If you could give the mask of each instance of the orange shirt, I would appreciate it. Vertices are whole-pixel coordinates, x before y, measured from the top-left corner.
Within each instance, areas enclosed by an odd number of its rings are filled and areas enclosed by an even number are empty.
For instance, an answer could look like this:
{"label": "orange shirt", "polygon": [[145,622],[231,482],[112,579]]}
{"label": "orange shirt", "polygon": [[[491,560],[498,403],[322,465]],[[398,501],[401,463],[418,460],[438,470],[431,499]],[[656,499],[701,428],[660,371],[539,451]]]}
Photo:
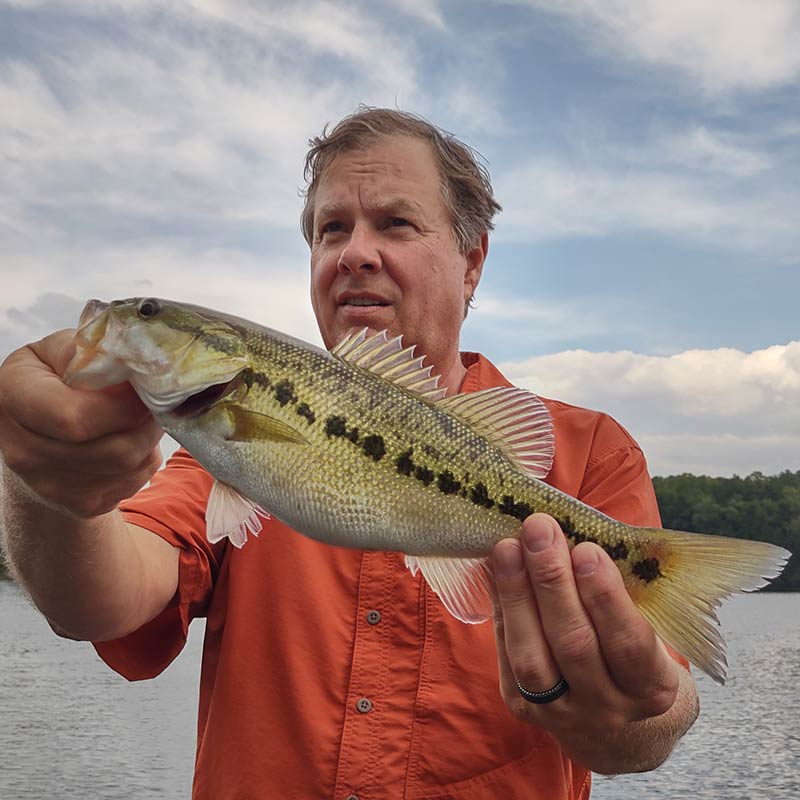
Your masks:
{"label": "orange shirt", "polygon": [[[413,578],[399,553],[357,551],[325,545],[302,536],[273,519],[242,550],[206,541],[204,515],[211,477],[182,449],[142,492],[123,506],[127,521],[148,528],[182,549],[177,599],[159,617],[123,639],[95,645],[105,661],[131,680],[158,675],[182,649],[191,618],[208,617],[201,676],[194,800],[246,800],[268,798],[384,800],[388,798],[570,800],[589,797],[590,774],[567,759],[547,733],[514,719],[500,699],[492,624],[466,625],[451,617],[420,576]],[[639,525],[660,525],[655,497],[643,455],[627,432],[606,415],[547,400],[555,425],[555,460],[547,482],[620,520]],[[464,392],[510,384],[483,356],[465,353]]]}

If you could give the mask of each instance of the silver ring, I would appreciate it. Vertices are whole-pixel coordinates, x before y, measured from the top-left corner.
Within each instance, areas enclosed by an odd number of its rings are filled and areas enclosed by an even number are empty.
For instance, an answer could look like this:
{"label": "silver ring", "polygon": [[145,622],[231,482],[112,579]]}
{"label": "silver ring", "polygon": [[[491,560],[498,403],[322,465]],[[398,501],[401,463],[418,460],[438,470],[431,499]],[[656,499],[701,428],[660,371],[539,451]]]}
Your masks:
{"label": "silver ring", "polygon": [[525,700],[534,704],[546,704],[554,701],[566,693],[569,688],[569,686],[563,675],[556,684],[548,690],[541,692],[533,692],[523,687],[519,680],[516,681],[517,688]]}

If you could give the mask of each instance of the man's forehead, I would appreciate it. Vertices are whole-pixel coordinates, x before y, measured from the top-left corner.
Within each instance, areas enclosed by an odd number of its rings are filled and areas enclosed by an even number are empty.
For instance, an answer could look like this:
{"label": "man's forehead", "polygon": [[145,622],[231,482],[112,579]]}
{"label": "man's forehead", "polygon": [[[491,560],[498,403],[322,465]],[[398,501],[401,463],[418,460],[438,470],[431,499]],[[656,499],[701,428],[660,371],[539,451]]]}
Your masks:
{"label": "man's forehead", "polygon": [[384,136],[361,146],[346,149],[336,154],[322,170],[320,174],[320,183],[338,181],[343,177],[360,175],[379,178],[418,180],[420,176],[430,174],[432,168],[439,175],[433,152],[428,142],[418,138],[407,136]]}

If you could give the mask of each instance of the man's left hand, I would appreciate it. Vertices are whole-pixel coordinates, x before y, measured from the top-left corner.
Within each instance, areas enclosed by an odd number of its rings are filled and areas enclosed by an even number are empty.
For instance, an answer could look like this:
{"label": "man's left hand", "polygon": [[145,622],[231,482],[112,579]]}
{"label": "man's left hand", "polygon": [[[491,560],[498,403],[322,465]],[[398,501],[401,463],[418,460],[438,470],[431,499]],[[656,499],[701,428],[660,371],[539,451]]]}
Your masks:
{"label": "man's left hand", "polygon": [[[501,694],[513,715],[548,731],[568,754],[588,768],[601,772],[622,772],[655,767],[646,760],[637,763],[637,753],[620,752],[637,745],[631,734],[645,720],[666,715],[676,703],[684,671],[672,658],[627,593],[619,570],[601,547],[585,542],[570,550],[557,522],[545,514],[535,514],[525,520],[520,538],[504,540],[495,547],[493,559],[499,603],[496,615],[496,626]],[[518,692],[517,681],[530,692],[547,691],[563,677],[570,686],[566,694],[542,706],[529,702]]]}

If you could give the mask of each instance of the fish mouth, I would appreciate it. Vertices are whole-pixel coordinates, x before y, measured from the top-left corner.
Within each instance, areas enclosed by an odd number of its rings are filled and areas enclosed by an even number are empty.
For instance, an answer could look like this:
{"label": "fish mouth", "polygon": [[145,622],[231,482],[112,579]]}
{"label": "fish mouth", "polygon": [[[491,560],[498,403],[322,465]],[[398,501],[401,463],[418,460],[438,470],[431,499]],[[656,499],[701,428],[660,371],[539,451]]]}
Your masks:
{"label": "fish mouth", "polygon": [[232,393],[243,381],[244,370],[225,382],[211,385],[188,397],[180,404],[169,412],[170,414],[183,419],[194,418],[207,412],[223,398]]}

